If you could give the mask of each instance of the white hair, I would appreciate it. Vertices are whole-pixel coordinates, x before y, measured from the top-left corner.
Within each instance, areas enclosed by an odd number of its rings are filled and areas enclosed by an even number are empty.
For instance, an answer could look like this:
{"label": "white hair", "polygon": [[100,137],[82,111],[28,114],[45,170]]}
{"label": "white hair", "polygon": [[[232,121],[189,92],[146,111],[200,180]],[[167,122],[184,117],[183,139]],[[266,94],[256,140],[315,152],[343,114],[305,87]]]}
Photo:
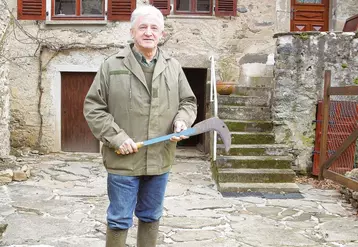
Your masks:
{"label": "white hair", "polygon": [[138,17],[142,16],[153,15],[157,17],[159,19],[160,23],[160,27],[163,31],[164,29],[164,19],[163,15],[159,9],[151,5],[145,5],[138,7],[132,12],[130,22],[131,20],[131,28],[133,28]]}

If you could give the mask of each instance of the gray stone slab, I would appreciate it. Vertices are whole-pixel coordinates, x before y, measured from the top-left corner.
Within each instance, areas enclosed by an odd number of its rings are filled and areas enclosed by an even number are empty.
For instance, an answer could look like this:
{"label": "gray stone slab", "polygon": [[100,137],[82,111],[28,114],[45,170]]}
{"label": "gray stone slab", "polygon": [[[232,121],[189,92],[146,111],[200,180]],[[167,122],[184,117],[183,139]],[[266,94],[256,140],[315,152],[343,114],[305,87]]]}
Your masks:
{"label": "gray stone slab", "polygon": [[324,237],[325,241],[333,242],[340,242],[345,243],[354,242],[358,242],[358,222],[357,220],[353,218],[349,219],[340,218],[338,219],[333,219],[332,221],[326,222],[319,226],[320,231]]}
{"label": "gray stone slab", "polygon": [[218,238],[214,240],[202,241],[178,242],[180,243],[167,243],[159,245],[157,246],[160,247],[196,247],[200,246],[205,247],[252,247],[252,245],[249,245],[241,243],[234,239],[229,239],[225,237],[226,238]]}
{"label": "gray stone slab", "polygon": [[200,185],[192,187],[189,188],[190,195],[191,194],[198,195],[198,196],[202,195],[219,199],[221,200],[222,198],[222,196],[220,192],[213,187],[209,187]]}
{"label": "gray stone slab", "polygon": [[[210,165],[208,161],[190,159],[192,160],[177,160],[170,177],[164,204],[165,208],[159,232],[158,246],[163,247],[197,246],[214,247],[239,247],[320,246],[355,246],[357,231],[354,212],[335,191],[320,190],[308,185],[299,185],[304,198],[292,199],[271,199],[255,197],[244,197],[230,198],[224,197],[218,192],[215,184],[211,177]],[[9,224],[0,241],[0,246],[43,247],[90,247],[104,246],[106,227],[106,213],[108,202],[106,191],[106,172],[97,155],[73,154],[62,153],[40,156],[22,157],[24,163],[31,163],[33,173],[29,180],[22,182],[14,182],[0,187],[0,224]],[[129,247],[136,247],[136,235],[137,219],[134,217],[134,226],[129,229],[127,243]]]}
{"label": "gray stone slab", "polygon": [[338,214],[342,216],[348,216],[350,213],[344,208],[339,204],[335,203],[321,203],[322,207],[329,213],[334,214]]}
{"label": "gray stone slab", "polygon": [[318,212],[325,211],[321,208],[319,208],[319,203],[311,201],[302,200],[292,199],[278,199],[274,200],[267,200],[267,206],[278,206],[286,208],[293,208],[303,210],[307,212]]}
{"label": "gray stone slab", "polygon": [[254,214],[257,214],[263,216],[270,217],[274,217],[276,218],[283,210],[283,208],[277,207],[262,207],[252,206],[250,207],[246,207],[246,210]]}
{"label": "gray stone slab", "polygon": [[199,217],[163,217],[161,225],[173,228],[190,229],[201,229],[207,227],[216,227],[220,225],[224,225],[226,222],[222,219],[209,218]]}
{"label": "gray stone slab", "polygon": [[95,233],[94,230],[94,224],[91,222],[84,222],[86,221],[77,222],[64,218],[58,218],[41,215],[24,213],[11,215],[5,219],[9,223],[2,240],[6,245],[27,243],[36,244],[50,244],[55,241],[60,237],[63,238],[75,236],[80,236],[86,234],[90,235]]}
{"label": "gray stone slab", "polygon": [[171,183],[168,183],[166,191],[166,196],[169,197],[176,196],[180,196],[186,194],[189,190],[191,186],[187,185],[184,185],[181,183],[173,181],[169,182]]}
{"label": "gray stone slab", "polygon": [[[231,221],[231,226],[236,234],[241,240],[254,246],[274,246],[317,246],[317,243],[301,234],[294,229],[288,229],[283,225],[273,220],[269,220],[256,215],[246,215],[241,217],[230,217]],[[247,231],[248,228],[251,231]]]}
{"label": "gray stone slab", "polygon": [[214,238],[218,237],[219,233],[216,232],[211,230],[191,230],[193,231],[185,230],[179,230],[169,237],[174,241],[177,242],[201,241],[206,240],[216,239]]}

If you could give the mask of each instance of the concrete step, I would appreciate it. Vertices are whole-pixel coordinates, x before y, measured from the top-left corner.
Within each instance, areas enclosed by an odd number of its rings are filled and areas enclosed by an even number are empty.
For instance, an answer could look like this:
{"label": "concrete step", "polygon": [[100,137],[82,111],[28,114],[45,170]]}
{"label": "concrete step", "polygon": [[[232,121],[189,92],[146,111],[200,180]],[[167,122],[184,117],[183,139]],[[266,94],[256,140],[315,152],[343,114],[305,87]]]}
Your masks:
{"label": "concrete step", "polygon": [[[257,132],[231,132],[231,138],[232,144],[274,144],[275,142],[275,137],[273,133]],[[222,142],[219,135],[218,136],[218,144],[222,144]]]}
{"label": "concrete step", "polygon": [[219,118],[224,119],[245,120],[270,120],[271,118],[271,109],[268,107],[246,106],[218,106],[218,112]]}
{"label": "concrete step", "polygon": [[222,144],[218,144],[217,148],[217,153],[219,154],[231,156],[284,156],[289,154],[288,151],[289,146],[282,144],[261,144],[243,145],[239,145],[237,144],[231,145],[231,148],[228,154],[225,152],[224,145]]}
{"label": "concrete step", "polygon": [[232,156],[218,155],[216,160],[215,165],[218,169],[222,168],[245,169],[291,169],[292,164],[292,160],[293,160],[291,156]]}
{"label": "concrete step", "polygon": [[224,183],[228,182],[251,183],[290,183],[294,181],[296,175],[292,169],[246,169],[224,168],[217,168],[217,178],[219,183],[224,182]]}
{"label": "concrete step", "polygon": [[235,120],[231,120],[223,119],[230,131],[245,132],[268,132],[272,131],[273,127],[273,125],[272,121],[251,121]]}
{"label": "concrete step", "polygon": [[269,100],[267,97],[259,96],[250,96],[230,95],[218,95],[218,105],[222,105],[241,106],[269,106]]}
{"label": "concrete step", "polygon": [[236,86],[234,90],[234,95],[247,96],[263,96],[268,98],[269,99],[271,98],[272,90],[274,90],[270,87],[248,87]]}
{"label": "concrete step", "polygon": [[250,87],[272,87],[273,83],[273,77],[271,76],[254,76],[240,75],[239,82],[238,84]]}
{"label": "concrete step", "polygon": [[279,194],[284,193],[297,193],[299,192],[299,188],[297,184],[293,183],[218,183],[218,188],[220,192],[254,192],[271,193],[275,193]]}

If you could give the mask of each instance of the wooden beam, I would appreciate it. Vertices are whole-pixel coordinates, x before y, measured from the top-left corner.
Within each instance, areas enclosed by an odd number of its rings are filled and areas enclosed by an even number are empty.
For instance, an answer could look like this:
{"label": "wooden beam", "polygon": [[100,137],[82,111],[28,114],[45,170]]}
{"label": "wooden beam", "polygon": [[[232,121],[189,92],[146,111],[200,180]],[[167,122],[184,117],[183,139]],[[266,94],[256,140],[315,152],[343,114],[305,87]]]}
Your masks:
{"label": "wooden beam", "polygon": [[344,87],[333,87],[329,88],[328,94],[331,95],[358,95],[358,86],[346,86]]}
{"label": "wooden beam", "polygon": [[324,170],[323,174],[324,178],[330,179],[342,185],[355,191],[358,191],[358,181],[348,178],[342,175],[332,171],[328,170]]}
{"label": "wooden beam", "polygon": [[322,180],[323,178],[323,165],[326,160],[327,146],[328,131],[329,117],[330,97],[328,93],[331,83],[331,71],[327,70],[326,72],[325,70],[324,81],[323,103],[322,111],[323,117],[320,144],[319,169],[320,167],[319,179]]}

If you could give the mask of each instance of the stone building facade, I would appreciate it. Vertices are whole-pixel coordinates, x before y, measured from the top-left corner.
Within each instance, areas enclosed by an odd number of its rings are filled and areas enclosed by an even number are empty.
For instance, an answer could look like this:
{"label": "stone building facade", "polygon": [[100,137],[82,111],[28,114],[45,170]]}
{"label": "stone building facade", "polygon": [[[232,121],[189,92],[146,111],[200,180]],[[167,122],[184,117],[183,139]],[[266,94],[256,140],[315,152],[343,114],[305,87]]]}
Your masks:
{"label": "stone building facade", "polygon": [[6,9],[3,2],[0,1],[0,141],[0,158],[8,156],[10,150],[10,146],[9,117],[10,108],[9,103],[10,94],[9,93],[9,63],[7,55],[8,47],[8,42],[6,39],[9,30],[10,14]]}
{"label": "stone building facade", "polygon": [[[46,152],[55,152],[61,150],[62,106],[61,81],[65,73],[94,73],[104,59],[126,46],[130,41],[129,29],[131,24],[127,21],[92,21],[78,20],[66,21],[52,20],[48,19],[44,21],[23,20],[12,23],[15,31],[6,39],[11,45],[11,49],[5,50],[7,56],[12,62],[8,64],[9,68],[7,79],[10,85],[11,145],[14,150],[40,149]],[[237,0],[237,16],[229,17],[199,16],[185,16],[171,15],[167,16],[165,25],[166,35],[162,43],[163,48],[172,56],[179,60],[183,67],[193,74],[201,74],[200,80],[203,85],[203,101],[200,105],[205,105],[209,94],[207,84],[210,80],[210,56],[216,57],[217,65],[216,70],[221,71],[223,62],[229,62],[231,69],[230,77],[239,85],[249,85],[250,78],[263,77],[273,77],[273,60],[276,48],[274,33],[290,31],[291,5],[291,0],[264,0],[260,1],[244,0]],[[330,5],[329,29],[335,31],[341,31],[345,19],[358,12],[358,7],[353,0],[331,0]],[[7,11],[11,11],[16,19],[17,0],[0,0],[7,1],[8,6]],[[138,0],[137,5],[146,4],[146,0]],[[205,106],[203,111],[210,111]]]}

